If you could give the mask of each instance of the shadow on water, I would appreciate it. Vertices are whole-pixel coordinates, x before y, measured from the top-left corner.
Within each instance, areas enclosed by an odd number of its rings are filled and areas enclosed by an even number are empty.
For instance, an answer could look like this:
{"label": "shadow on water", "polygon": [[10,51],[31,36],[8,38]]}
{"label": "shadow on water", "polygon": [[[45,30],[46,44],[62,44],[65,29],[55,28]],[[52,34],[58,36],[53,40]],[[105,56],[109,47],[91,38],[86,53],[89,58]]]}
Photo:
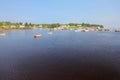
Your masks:
{"label": "shadow on water", "polygon": [[[52,36],[48,36],[48,35],[44,36],[39,40],[33,39],[33,35],[31,39],[31,36],[34,32],[31,35],[31,30],[30,32],[28,31],[26,35],[20,33],[19,37],[15,33],[6,37],[3,39],[1,39],[0,52],[0,80],[120,80],[120,54],[119,46],[120,48],[120,43],[119,41],[120,37],[113,35],[113,37],[109,36],[107,37],[98,33],[100,35],[98,35],[91,33],[90,35],[81,33],[81,34],[71,32],[59,33],[53,34]],[[75,38],[71,38],[71,34],[73,37]]]}
{"label": "shadow on water", "polygon": [[[120,73],[116,68],[108,59],[104,58],[102,58],[98,57],[103,55],[98,55],[95,53],[91,53],[87,51],[82,51],[74,52],[74,50],[72,50],[62,49],[62,51],[58,49],[54,50],[50,50],[49,53],[43,52],[30,52],[35,55],[27,56],[23,58],[23,56],[19,57],[18,58],[17,65],[12,66],[16,70],[14,70],[15,72],[13,77],[17,76],[16,80],[116,80],[120,80]],[[14,78],[9,79],[11,80],[15,80]],[[12,73],[11,75],[13,75]]]}

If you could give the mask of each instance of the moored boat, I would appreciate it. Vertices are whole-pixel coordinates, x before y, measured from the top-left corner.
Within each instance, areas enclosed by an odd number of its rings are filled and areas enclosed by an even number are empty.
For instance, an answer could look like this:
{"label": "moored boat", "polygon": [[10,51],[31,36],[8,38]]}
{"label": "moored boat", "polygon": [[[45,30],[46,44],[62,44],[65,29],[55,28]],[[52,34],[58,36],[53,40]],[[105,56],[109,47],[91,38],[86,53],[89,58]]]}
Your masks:
{"label": "moored boat", "polygon": [[34,38],[41,38],[41,35],[39,34],[35,35],[34,34]]}
{"label": "moored boat", "polygon": [[82,32],[88,32],[90,30],[86,29],[83,29]]}
{"label": "moored boat", "polygon": [[104,31],[110,31],[110,29],[108,28],[104,28]]}
{"label": "moored boat", "polygon": [[49,35],[52,35],[54,33],[52,32],[48,32]]}
{"label": "moored boat", "polygon": [[120,29],[115,29],[115,32],[120,32]]}
{"label": "moored boat", "polygon": [[79,29],[77,30],[73,30],[76,32],[80,32],[82,30]]}
{"label": "moored boat", "polygon": [[6,36],[6,33],[0,33],[0,36]]}

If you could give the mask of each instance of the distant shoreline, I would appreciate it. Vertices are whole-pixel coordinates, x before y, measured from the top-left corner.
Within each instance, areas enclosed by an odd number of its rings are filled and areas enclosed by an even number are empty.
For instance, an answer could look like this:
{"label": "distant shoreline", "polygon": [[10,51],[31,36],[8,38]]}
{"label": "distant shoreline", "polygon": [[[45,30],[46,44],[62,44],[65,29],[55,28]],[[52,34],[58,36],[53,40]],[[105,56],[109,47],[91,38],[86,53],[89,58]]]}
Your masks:
{"label": "distant shoreline", "polygon": [[[83,32],[87,32],[91,30],[94,31],[110,31],[110,28],[107,28],[102,25],[96,24],[81,23],[76,23],[62,24],[57,23],[49,24],[38,24],[26,23],[28,22],[24,23],[20,22],[18,23],[4,22],[0,22],[0,32],[2,32],[12,30],[25,30],[40,29],[55,30],[75,30],[75,32],[78,32],[82,31]],[[120,32],[120,29],[115,29],[115,32]]]}
{"label": "distant shoreline", "polygon": [[57,23],[49,24],[38,24],[26,23],[28,22],[24,23],[20,22],[18,23],[4,22],[0,22],[0,32],[7,30],[17,30],[15,29],[19,30],[17,29],[21,30],[32,29],[40,28],[44,29],[57,30],[78,30],[83,29],[87,30],[92,29],[97,29],[95,30],[104,28],[104,26],[103,25],[95,24],[82,23],[80,24],[81,23],[76,23],[62,24]]}

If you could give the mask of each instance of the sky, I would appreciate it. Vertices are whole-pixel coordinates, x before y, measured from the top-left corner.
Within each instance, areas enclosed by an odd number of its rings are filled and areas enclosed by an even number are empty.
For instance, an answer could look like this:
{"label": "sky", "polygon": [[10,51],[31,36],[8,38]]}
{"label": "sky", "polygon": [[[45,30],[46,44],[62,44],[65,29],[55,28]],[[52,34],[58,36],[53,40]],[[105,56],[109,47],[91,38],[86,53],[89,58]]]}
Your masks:
{"label": "sky", "polygon": [[64,23],[62,24],[71,23],[82,23],[99,24],[103,25],[107,27],[120,27],[120,0],[0,0],[0,21],[20,22],[28,22],[40,24],[43,23]]}

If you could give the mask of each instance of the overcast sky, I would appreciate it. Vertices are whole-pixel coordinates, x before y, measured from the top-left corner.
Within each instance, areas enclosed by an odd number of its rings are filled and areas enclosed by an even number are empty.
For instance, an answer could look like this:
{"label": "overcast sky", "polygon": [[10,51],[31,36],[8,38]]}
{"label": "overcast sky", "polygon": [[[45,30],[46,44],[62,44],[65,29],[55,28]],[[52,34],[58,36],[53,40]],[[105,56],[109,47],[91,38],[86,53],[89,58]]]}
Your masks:
{"label": "overcast sky", "polygon": [[41,23],[80,23],[84,22],[86,23],[101,24],[108,27],[120,27],[120,0],[0,0],[0,21],[4,21],[19,22],[24,22]]}

